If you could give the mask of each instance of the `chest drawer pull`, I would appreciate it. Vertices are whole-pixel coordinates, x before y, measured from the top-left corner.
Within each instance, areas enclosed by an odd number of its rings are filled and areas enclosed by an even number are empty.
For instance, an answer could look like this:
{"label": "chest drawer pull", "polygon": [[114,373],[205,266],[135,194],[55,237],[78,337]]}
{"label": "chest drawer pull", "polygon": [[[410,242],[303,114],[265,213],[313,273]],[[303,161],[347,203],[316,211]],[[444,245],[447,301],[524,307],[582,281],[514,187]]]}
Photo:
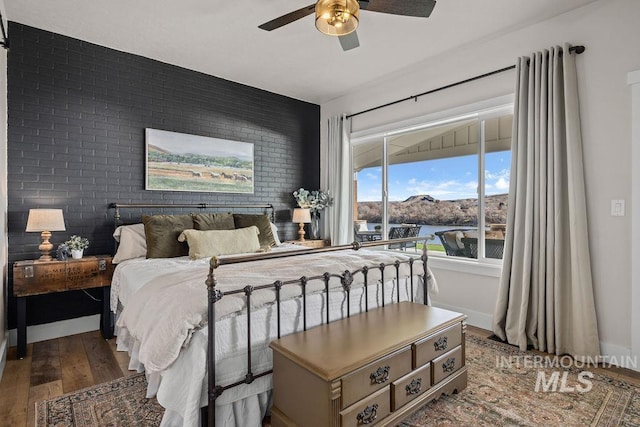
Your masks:
{"label": "chest drawer pull", "polygon": [[442,364],[443,372],[452,372],[455,368],[455,357],[451,358],[449,358]]}
{"label": "chest drawer pull", "polygon": [[418,394],[421,390],[421,386],[422,378],[416,378],[411,381],[406,387],[406,391],[408,395]]}
{"label": "chest drawer pull", "polygon": [[385,366],[379,368],[374,372],[370,374],[370,377],[371,381],[377,384],[381,384],[389,379],[389,374],[390,368],[389,366]]}
{"label": "chest drawer pull", "polygon": [[377,414],[378,404],[374,404],[366,407],[362,412],[358,413],[356,418],[359,423],[365,424],[369,424],[373,422],[377,418]]}
{"label": "chest drawer pull", "polygon": [[434,350],[437,351],[443,351],[447,349],[448,345],[447,340],[448,342],[448,337],[446,336],[442,336],[435,342],[434,343]]}

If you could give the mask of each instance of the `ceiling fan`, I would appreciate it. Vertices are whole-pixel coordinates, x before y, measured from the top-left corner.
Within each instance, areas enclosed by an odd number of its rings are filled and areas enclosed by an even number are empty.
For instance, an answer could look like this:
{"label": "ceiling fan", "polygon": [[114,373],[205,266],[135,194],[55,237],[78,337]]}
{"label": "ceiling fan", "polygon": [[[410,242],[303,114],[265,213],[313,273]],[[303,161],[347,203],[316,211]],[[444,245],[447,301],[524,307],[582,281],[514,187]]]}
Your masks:
{"label": "ceiling fan", "polygon": [[305,17],[315,12],[316,16],[316,28],[326,34],[339,37],[342,49],[346,51],[359,46],[359,41],[355,31],[359,22],[359,11],[362,10],[389,14],[428,18],[436,4],[436,0],[318,0],[316,3],[281,16],[259,26],[258,28],[269,31],[279,28]]}

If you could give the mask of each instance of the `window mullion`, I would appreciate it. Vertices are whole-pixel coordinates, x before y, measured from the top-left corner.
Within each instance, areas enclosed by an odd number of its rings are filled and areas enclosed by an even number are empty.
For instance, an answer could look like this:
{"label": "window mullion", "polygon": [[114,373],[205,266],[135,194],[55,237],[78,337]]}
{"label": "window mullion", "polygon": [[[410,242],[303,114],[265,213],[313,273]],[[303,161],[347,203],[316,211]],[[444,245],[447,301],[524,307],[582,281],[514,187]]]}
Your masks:
{"label": "window mullion", "polygon": [[485,151],[486,147],[485,130],[486,123],[484,119],[481,119],[478,128],[479,135],[478,136],[479,145],[478,156],[478,238],[478,260],[485,260],[485,216]]}
{"label": "window mullion", "polygon": [[383,138],[382,151],[382,235],[385,240],[388,238],[388,157],[388,140],[386,136]]}

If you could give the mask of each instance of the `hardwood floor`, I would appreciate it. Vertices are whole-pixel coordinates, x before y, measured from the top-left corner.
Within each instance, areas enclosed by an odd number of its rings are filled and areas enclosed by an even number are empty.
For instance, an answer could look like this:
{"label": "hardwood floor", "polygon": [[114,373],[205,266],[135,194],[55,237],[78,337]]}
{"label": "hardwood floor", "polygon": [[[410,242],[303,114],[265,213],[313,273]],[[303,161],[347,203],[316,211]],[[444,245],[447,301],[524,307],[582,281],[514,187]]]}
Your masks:
{"label": "hardwood floor", "polygon": [[0,384],[0,426],[33,426],[35,422],[35,402],[136,373],[127,369],[129,358],[125,352],[116,352],[115,339],[105,341],[98,330],[85,333],[31,344],[27,345],[27,356],[21,360],[16,360],[16,347],[9,347],[5,369]]}
{"label": "hardwood floor", "polygon": [[[136,373],[127,369],[129,358],[125,352],[116,352],[115,339],[104,340],[98,330],[27,345],[27,356],[21,360],[16,360],[16,347],[9,348],[6,365],[0,385],[0,426],[22,427],[35,425],[35,402]],[[610,376],[621,378],[635,384],[640,385],[640,373],[626,369],[612,367],[612,368],[595,368]],[[486,338],[492,335],[490,331],[468,325],[467,333]]]}

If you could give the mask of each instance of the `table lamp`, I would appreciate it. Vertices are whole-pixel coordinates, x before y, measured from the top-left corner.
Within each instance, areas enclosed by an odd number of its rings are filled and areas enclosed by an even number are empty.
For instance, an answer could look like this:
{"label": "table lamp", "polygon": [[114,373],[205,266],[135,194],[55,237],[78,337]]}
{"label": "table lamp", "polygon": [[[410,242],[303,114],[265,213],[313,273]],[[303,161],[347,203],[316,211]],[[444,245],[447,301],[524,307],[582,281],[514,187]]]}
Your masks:
{"label": "table lamp", "polygon": [[299,237],[298,241],[305,241],[304,234],[305,236],[304,223],[311,223],[311,217],[309,208],[294,208],[292,218],[292,222],[299,224],[299,232],[298,230]]}
{"label": "table lamp", "polygon": [[26,228],[26,232],[41,232],[42,242],[38,247],[42,254],[39,260],[51,260],[50,252],[53,250],[53,244],[50,243],[51,231],[66,231],[63,215],[63,211],[60,209],[30,209],[29,212]]}

